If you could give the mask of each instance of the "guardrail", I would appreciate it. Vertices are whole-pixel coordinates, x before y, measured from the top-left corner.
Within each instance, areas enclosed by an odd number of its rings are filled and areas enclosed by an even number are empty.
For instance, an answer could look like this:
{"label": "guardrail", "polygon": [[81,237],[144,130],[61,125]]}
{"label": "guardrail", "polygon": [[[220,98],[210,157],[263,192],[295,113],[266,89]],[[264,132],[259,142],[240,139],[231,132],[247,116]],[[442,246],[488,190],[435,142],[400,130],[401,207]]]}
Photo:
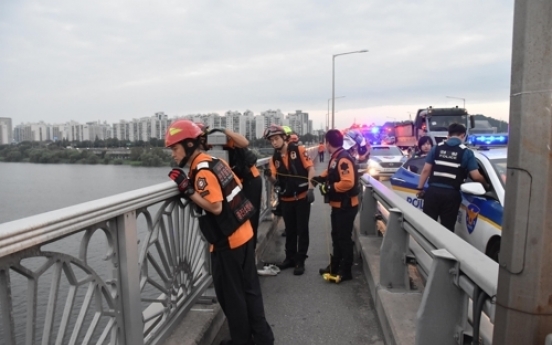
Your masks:
{"label": "guardrail", "polygon": [[485,344],[492,344],[492,324],[494,320],[498,273],[498,264],[491,259],[414,207],[380,182],[367,175],[363,175],[361,179],[365,188],[360,216],[361,232],[366,235],[377,236],[375,217],[379,212],[385,217],[387,225],[381,248],[380,265],[380,288],[398,291],[410,290],[408,264],[416,264],[426,281],[422,299],[417,313],[416,328],[416,345],[435,344],[463,344],[469,338],[479,339]]}
{"label": "guardrail", "polygon": [[[192,209],[185,200],[181,199],[174,183],[169,181],[157,185],[6,223],[0,225],[0,338],[3,344],[13,345],[21,343],[64,344],[158,344],[167,336],[212,283],[208,246],[202,236]],[[274,200],[272,188],[263,177],[264,184],[260,214],[262,220],[268,217]],[[257,167],[264,168],[268,163],[268,158],[258,160]],[[317,152],[311,147],[309,154]]]}

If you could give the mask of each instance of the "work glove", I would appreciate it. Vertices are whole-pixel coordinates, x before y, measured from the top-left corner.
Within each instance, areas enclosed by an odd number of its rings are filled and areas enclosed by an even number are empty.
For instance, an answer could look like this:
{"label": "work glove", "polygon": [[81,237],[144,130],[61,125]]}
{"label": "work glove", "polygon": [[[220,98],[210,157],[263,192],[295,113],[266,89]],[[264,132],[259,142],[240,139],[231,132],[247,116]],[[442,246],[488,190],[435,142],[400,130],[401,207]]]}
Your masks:
{"label": "work glove", "polygon": [[319,188],[321,195],[325,196],[326,195],[328,194],[330,190],[330,186],[328,184],[324,183],[325,184],[320,184]]}
{"label": "work glove", "polygon": [[319,183],[323,183],[325,180],[326,179],[320,176],[316,176],[311,179],[311,183],[315,188]]}
{"label": "work glove", "polygon": [[264,176],[267,177],[267,178],[272,176],[272,173],[270,168],[265,168],[264,171]]}
{"label": "work glove", "polygon": [[424,199],[425,193],[425,191],[423,190],[419,191],[418,192],[416,195],[417,198],[420,199]]}
{"label": "work glove", "polygon": [[194,194],[195,190],[192,183],[186,174],[183,170],[178,168],[173,168],[168,176],[176,183],[181,193],[188,197]]}
{"label": "work glove", "polygon": [[315,197],[313,189],[308,189],[307,194],[307,199],[308,203],[313,203],[315,201]]}

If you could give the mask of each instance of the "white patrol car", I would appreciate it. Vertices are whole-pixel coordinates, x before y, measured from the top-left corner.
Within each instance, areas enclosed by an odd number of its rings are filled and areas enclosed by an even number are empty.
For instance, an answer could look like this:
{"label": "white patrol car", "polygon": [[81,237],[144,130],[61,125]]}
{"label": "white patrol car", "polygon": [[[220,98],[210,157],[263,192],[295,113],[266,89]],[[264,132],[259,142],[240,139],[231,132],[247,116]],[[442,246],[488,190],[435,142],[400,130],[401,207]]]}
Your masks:
{"label": "white patrol car", "polygon": [[370,157],[367,163],[366,172],[376,179],[378,179],[383,176],[392,176],[403,164],[407,158],[397,146],[381,145],[372,145],[370,152]]}
{"label": "white patrol car", "polygon": [[[492,141],[486,140],[488,146],[476,148],[472,148],[479,167],[480,173],[484,176],[490,187],[486,192],[480,183],[471,181],[470,177],[461,185],[462,203],[458,215],[455,231],[456,234],[493,259],[498,262],[498,255],[500,250],[501,228],[502,223],[506,177],[507,147],[491,148]],[[416,198],[417,186],[421,172],[425,163],[425,157],[410,158],[391,178],[392,189],[415,207],[421,209],[423,208],[423,200]],[[506,136],[495,134],[494,137],[501,138]],[[504,146],[504,140],[500,140]]]}

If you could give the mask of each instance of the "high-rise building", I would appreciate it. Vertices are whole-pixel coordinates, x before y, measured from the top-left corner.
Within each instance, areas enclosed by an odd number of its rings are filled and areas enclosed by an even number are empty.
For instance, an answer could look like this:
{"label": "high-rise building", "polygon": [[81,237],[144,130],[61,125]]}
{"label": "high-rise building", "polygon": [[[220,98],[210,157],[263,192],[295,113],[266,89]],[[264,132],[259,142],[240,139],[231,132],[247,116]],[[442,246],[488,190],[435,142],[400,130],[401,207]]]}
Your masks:
{"label": "high-rise building", "polygon": [[12,119],[10,118],[4,117],[0,117],[0,144],[4,145],[5,144],[11,144],[13,141],[12,132],[13,134],[12,123]]}

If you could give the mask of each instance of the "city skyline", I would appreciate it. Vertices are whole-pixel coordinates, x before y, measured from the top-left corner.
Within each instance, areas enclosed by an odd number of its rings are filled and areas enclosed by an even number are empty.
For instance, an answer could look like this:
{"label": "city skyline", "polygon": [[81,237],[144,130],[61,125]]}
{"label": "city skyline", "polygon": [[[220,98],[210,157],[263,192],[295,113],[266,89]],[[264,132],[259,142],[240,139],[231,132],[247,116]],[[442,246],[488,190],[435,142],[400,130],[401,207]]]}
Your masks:
{"label": "city skyline", "polygon": [[230,3],[160,1],[151,3],[97,1],[93,3],[76,3],[66,0],[56,0],[45,5],[24,1],[0,3],[0,22],[3,26],[0,36],[3,52],[0,62],[0,116],[14,118],[16,122],[36,122],[43,118],[53,122],[124,119],[148,116],[162,109],[168,114],[223,113],[228,109],[303,109],[309,113],[315,128],[324,126],[332,91],[332,55],[367,49],[368,53],[340,56],[335,61],[335,94],[344,97],[336,100],[336,127],[344,127],[355,120],[371,122],[388,116],[403,120],[420,108],[462,105],[464,101],[469,112],[507,120],[509,108],[513,4],[511,0],[467,1],[451,0],[446,7],[439,0],[421,0],[416,2],[352,1],[345,4],[308,0],[303,2],[253,3],[238,0]]}

